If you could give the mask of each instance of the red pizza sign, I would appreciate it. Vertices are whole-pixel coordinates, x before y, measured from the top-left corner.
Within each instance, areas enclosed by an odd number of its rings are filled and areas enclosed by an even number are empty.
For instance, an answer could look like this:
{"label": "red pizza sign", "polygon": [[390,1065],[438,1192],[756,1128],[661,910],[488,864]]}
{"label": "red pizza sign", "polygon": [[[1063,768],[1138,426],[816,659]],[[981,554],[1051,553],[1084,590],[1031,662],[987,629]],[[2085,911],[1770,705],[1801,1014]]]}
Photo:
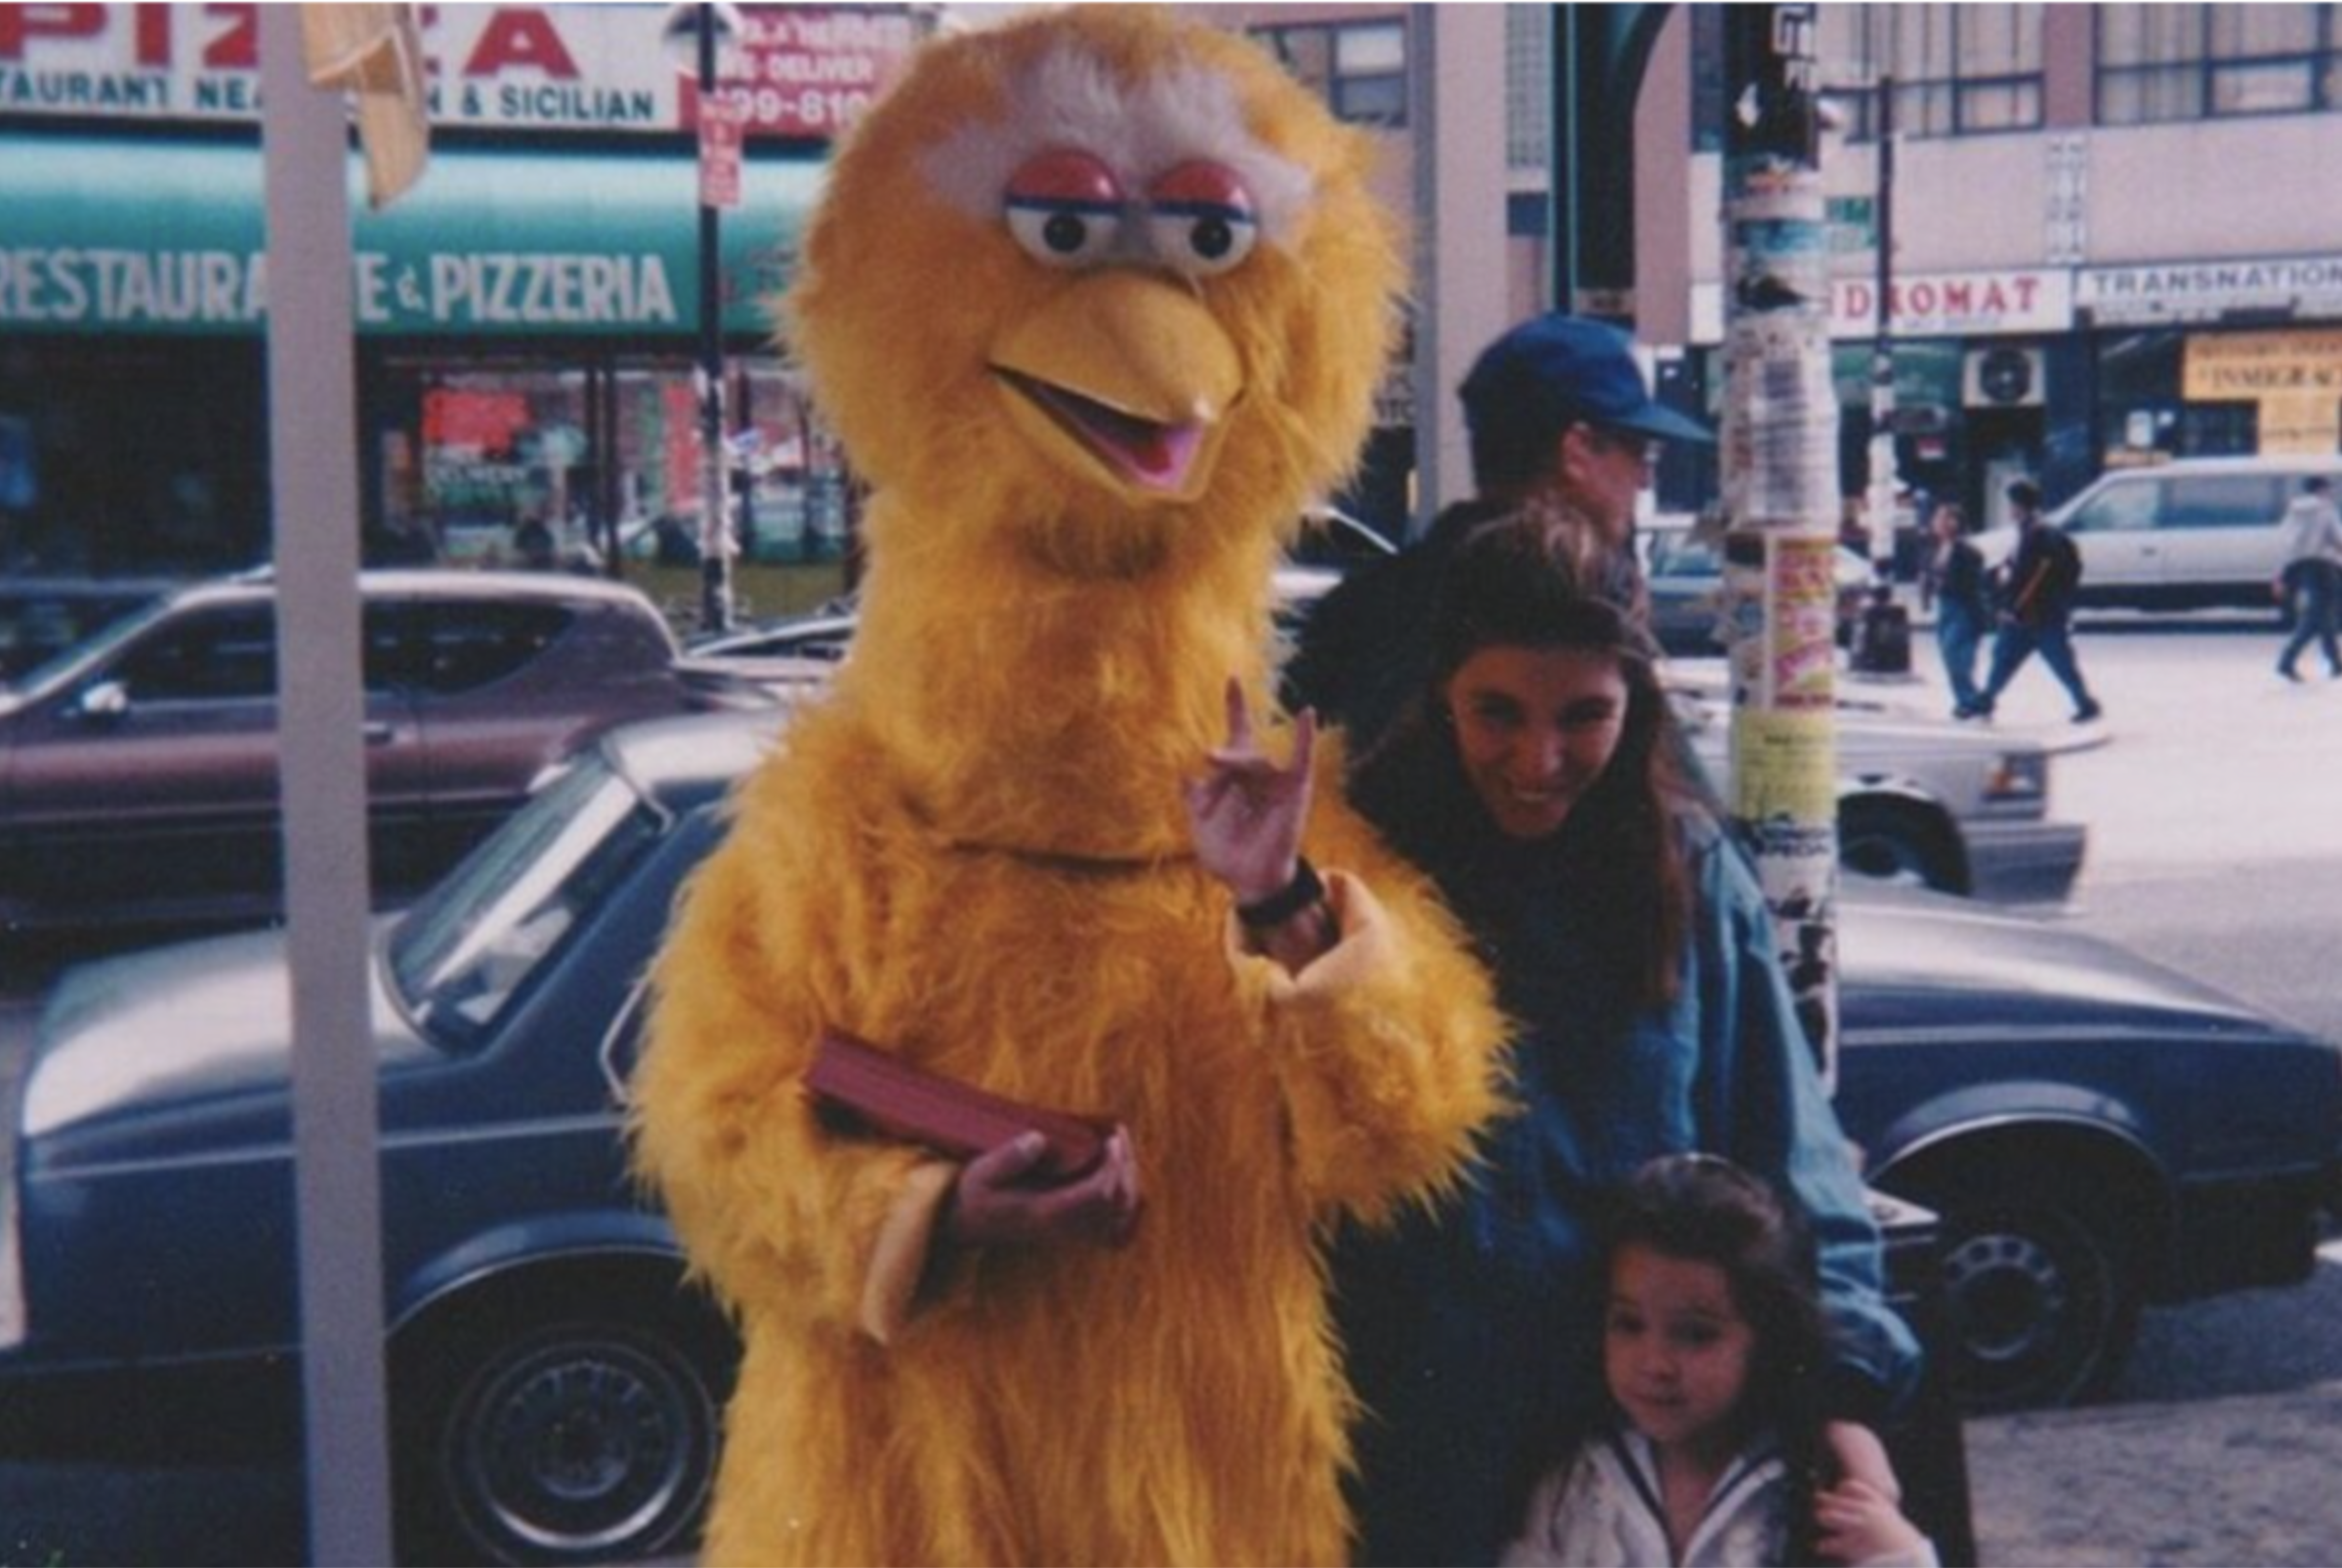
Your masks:
{"label": "red pizza sign", "polygon": [[[420,7],[430,118],[436,126],[478,127],[533,134],[569,132],[669,134],[697,127],[696,93],[691,74],[677,70],[659,36],[665,9],[657,6],[444,4]],[[21,4],[0,2],[0,114],[157,120],[252,121],[259,114],[258,14],[255,4]],[[750,6],[743,9],[743,38],[724,56],[723,91],[740,108],[746,135],[830,140],[891,80],[927,23],[906,6]]]}

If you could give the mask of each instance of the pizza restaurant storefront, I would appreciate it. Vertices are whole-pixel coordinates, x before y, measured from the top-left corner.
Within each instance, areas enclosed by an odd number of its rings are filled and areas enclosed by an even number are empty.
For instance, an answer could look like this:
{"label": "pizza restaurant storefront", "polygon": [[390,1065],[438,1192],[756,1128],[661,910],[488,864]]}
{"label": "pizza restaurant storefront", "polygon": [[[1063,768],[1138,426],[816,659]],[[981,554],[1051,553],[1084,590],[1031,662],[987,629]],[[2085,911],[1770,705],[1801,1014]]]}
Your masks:
{"label": "pizza restaurant storefront", "polygon": [[[498,559],[521,521],[541,521],[580,557],[614,545],[641,558],[697,534],[698,173],[693,151],[701,96],[661,40],[666,7],[482,4],[420,10],[435,148],[425,179],[386,213],[367,212],[352,160],[363,539],[374,558]],[[263,320],[267,301],[256,7],[240,4],[0,6],[0,573],[186,574],[252,564],[270,554]],[[928,23],[907,5],[747,5],[720,61],[717,92],[741,135],[738,199],[719,225],[730,436],[746,553],[771,561],[831,558],[844,547],[846,490],[836,454],[781,368],[765,305],[782,286],[833,138],[881,90]]]}
{"label": "pizza restaurant storefront", "polygon": [[[520,521],[540,518],[581,556],[620,535],[696,531],[698,437],[693,372],[698,315],[694,167],[673,156],[438,152],[424,184],[387,214],[365,212],[353,166],[364,537],[373,556],[396,557],[495,558]],[[263,330],[266,291],[260,152],[254,146],[41,136],[0,142],[0,187],[9,193],[0,278],[0,569],[24,572],[180,573],[247,565],[268,556]],[[734,450],[753,478],[742,525],[751,556],[779,560],[834,557],[844,543],[835,456],[778,365],[767,310],[813,197],[817,162],[750,161],[743,209],[723,227],[724,308]]]}

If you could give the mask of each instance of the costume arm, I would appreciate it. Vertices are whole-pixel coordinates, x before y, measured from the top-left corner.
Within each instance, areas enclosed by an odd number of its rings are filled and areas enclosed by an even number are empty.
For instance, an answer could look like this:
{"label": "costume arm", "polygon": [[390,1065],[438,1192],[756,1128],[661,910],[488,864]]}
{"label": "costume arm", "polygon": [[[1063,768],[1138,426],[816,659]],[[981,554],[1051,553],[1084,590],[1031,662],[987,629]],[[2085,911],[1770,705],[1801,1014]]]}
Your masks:
{"label": "costume arm", "polygon": [[1712,947],[1704,967],[1713,993],[1703,1000],[1703,1071],[1713,1077],[1710,1139],[1735,1161],[1763,1176],[1801,1204],[1816,1241],[1823,1303],[1832,1326],[1838,1372],[1831,1401],[1835,1413],[1873,1424],[1901,1406],[1918,1382],[1919,1350],[1910,1329],[1884,1300],[1881,1237],[1869,1211],[1851,1148],[1826,1095],[1783,975],[1770,919],[1751,876],[1735,851],[1718,842],[1701,852],[1701,940]]}
{"label": "costume arm", "polygon": [[791,950],[786,916],[754,897],[747,846],[735,841],[720,848],[690,885],[655,972],[656,996],[644,1055],[629,1088],[635,1168],[658,1192],[693,1265],[732,1309],[858,1330],[884,1341],[904,1320],[928,1255],[931,1229],[957,1170],[903,1144],[837,1138],[816,1123],[801,1088],[820,1022],[813,997],[800,977],[809,965],[782,966],[774,955]]}
{"label": "costume arm", "polygon": [[1300,1181],[1315,1204],[1348,1211],[1371,1224],[1388,1221],[1409,1199],[1422,1200],[1459,1180],[1472,1152],[1474,1131],[1501,1108],[1502,1026],[1485,975],[1422,880],[1383,851],[1338,800],[1319,800],[1311,852],[1327,866],[1328,903],[1340,935],[1334,947],[1292,976],[1271,961],[1248,952],[1232,919],[1228,942],[1240,978],[1265,1015]]}

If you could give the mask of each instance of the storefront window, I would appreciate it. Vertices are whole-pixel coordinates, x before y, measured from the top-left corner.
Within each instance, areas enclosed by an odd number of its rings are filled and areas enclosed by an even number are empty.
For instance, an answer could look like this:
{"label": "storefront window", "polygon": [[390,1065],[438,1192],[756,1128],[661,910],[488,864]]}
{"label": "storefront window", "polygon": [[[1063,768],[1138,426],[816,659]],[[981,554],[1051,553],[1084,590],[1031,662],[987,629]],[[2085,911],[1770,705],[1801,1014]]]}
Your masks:
{"label": "storefront window", "polygon": [[258,340],[218,345],[127,338],[105,342],[22,335],[0,339],[0,576],[191,576],[249,566],[268,559],[266,447],[262,417],[263,357]]}
{"label": "storefront window", "polygon": [[593,562],[588,505],[574,483],[588,454],[582,370],[499,369],[427,370],[420,374],[417,424],[386,435],[384,456],[386,523],[414,553],[451,564],[520,566],[581,565]]}
{"label": "storefront window", "polygon": [[[514,360],[392,358],[378,381],[376,523],[367,530],[366,554],[371,561],[606,570],[615,550],[619,568],[697,568],[703,513],[700,417],[692,366],[685,359],[599,356],[564,366]],[[790,566],[843,561],[850,532],[843,454],[814,418],[797,380],[767,356],[734,355],[730,364],[727,442],[735,500],[736,560],[753,565]]]}
{"label": "storefront window", "polygon": [[2112,468],[2159,461],[2178,454],[2180,435],[2182,335],[2173,331],[2150,331],[2108,336],[2100,344],[2098,376],[2099,438],[2101,466]]}
{"label": "storefront window", "polygon": [[2221,395],[2218,389],[2199,385],[2191,395],[2189,362],[2193,342],[2201,379],[2207,345],[2215,351],[2243,343],[2236,334],[2190,334],[2176,329],[2112,335],[2099,350],[2099,430],[2102,465],[2111,468],[2161,462],[2171,458],[2259,454],[2265,449],[2264,403],[2244,396]]}

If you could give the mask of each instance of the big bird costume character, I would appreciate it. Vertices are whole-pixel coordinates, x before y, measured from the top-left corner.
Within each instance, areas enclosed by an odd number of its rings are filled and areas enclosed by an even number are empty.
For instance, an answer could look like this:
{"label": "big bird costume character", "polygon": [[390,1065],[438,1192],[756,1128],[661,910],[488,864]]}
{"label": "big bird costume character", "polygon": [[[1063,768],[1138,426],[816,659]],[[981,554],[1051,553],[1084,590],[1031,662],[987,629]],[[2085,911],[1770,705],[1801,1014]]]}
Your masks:
{"label": "big bird costume character", "polygon": [[[635,1091],[637,1158],[746,1341],[706,1544],[710,1559],[737,1563],[1330,1563],[1346,1556],[1346,1391],[1325,1300],[1318,1244],[1338,1217],[1384,1217],[1463,1178],[1476,1127],[1500,1104],[1499,1025],[1485,980],[1426,890],[1325,788],[1307,807],[1309,855],[1327,868],[1320,953],[1281,965],[1232,912],[1232,882],[1203,866],[1197,778],[1271,785],[1307,773],[1308,723],[1292,728],[1293,768],[1248,754],[1247,715],[1270,685],[1272,563],[1303,502],[1341,474],[1361,436],[1394,321],[1395,247],[1362,183],[1364,146],[1248,43],[1150,12],[1092,7],[932,42],[839,152],[788,309],[823,412],[873,487],[860,629],[831,696],[798,715],[774,758],[741,788],[730,837],[690,886],[658,967],[655,1016]],[[1066,1198],[1015,1189],[1030,1151],[1008,1145],[961,1167],[899,1142],[836,1135],[810,1110],[802,1082],[818,1035],[833,1027],[993,1093],[1118,1120],[1111,1160]]]}

